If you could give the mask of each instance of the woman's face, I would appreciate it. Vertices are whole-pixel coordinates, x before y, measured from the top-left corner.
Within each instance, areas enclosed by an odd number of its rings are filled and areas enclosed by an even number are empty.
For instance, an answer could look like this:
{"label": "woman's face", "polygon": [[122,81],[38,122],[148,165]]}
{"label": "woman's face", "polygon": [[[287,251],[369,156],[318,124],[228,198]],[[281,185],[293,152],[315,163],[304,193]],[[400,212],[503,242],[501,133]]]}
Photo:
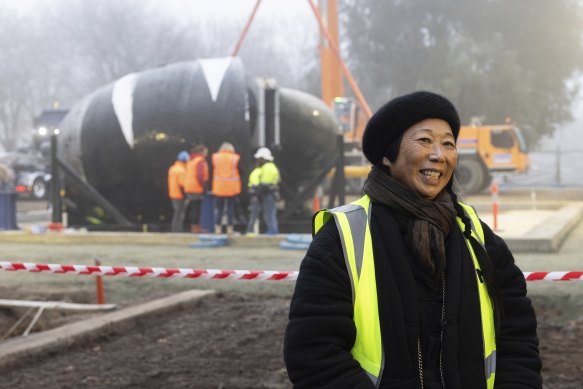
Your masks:
{"label": "woman's face", "polygon": [[452,177],[454,169],[457,165],[457,152],[454,135],[448,123],[440,119],[425,119],[408,128],[403,135],[398,155],[395,162],[390,162],[385,156],[384,163],[390,166],[391,175],[401,183],[424,198],[430,200],[434,200],[445,187]]}

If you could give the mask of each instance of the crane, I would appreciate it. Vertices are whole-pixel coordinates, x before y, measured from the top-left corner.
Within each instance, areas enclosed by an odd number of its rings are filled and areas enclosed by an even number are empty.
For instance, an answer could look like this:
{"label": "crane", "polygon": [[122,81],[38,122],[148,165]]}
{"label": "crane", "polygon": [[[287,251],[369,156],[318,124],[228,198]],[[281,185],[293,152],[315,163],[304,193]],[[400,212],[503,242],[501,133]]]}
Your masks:
{"label": "crane", "polygon": [[[358,105],[365,115],[367,121],[372,115],[370,108],[367,102],[350,71],[343,60],[340,53],[339,46],[338,15],[337,0],[319,0],[317,8],[313,0],[307,0],[319,26],[320,34],[321,85],[322,89],[322,100],[332,109],[336,98],[345,96],[343,81],[342,76],[345,78],[355,96]],[[237,56],[247,33],[262,1],[263,0],[257,0],[249,17],[230,56]]]}

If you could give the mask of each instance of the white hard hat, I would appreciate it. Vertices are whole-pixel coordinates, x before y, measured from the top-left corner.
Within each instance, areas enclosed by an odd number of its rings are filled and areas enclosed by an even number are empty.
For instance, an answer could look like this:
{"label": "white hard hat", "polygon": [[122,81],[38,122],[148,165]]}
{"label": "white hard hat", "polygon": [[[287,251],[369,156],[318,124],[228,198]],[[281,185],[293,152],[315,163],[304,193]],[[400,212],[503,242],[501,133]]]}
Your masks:
{"label": "white hard hat", "polygon": [[260,147],[254,155],[255,158],[261,158],[269,161],[273,161],[273,159],[274,159],[270,150],[266,147]]}

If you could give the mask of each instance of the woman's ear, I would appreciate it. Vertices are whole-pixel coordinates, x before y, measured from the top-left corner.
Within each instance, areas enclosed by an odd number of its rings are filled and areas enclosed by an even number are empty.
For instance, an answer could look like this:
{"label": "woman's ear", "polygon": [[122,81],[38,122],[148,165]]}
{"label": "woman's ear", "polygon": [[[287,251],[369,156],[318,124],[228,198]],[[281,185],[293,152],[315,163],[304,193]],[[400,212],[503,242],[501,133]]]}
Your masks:
{"label": "woman's ear", "polygon": [[390,163],[389,159],[387,157],[383,157],[382,164],[385,166],[390,167],[391,164]]}

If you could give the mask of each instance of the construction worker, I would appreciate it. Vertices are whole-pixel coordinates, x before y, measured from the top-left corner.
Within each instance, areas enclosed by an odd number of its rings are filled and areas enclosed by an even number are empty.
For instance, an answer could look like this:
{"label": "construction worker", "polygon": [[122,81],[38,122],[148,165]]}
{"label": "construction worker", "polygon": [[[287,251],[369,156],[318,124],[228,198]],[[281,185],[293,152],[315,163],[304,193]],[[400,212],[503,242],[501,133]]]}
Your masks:
{"label": "construction worker", "polygon": [[239,165],[240,155],[236,153],[232,144],[228,142],[224,142],[220,147],[218,151],[212,155],[213,178],[212,185],[212,191],[215,198],[216,213],[215,224],[215,233],[222,233],[222,221],[224,212],[226,208],[227,222],[226,226],[228,234],[234,232],[235,203],[236,198],[241,192],[241,182],[238,163]]}
{"label": "construction worker", "polygon": [[280,176],[279,171],[273,161],[274,159],[270,150],[266,147],[260,147],[254,155],[256,159],[257,166],[250,174],[248,183],[250,200],[250,213],[246,232],[249,234],[254,232],[254,226],[262,209],[263,213],[263,218],[267,228],[266,234],[273,235],[278,233],[278,223],[277,218],[276,203],[279,198],[279,188]]}
{"label": "construction worker", "polygon": [[365,129],[362,142],[363,153],[373,166],[363,187],[363,197],[349,204],[317,212],[313,219],[314,238],[301,265],[290,307],[284,346],[285,363],[294,388],[377,388],[542,389],[541,360],[538,346],[536,313],[528,296],[525,279],[506,243],[481,221],[473,208],[459,201],[453,184],[458,158],[456,143],[460,129],[459,115],[451,102],[444,97],[431,92],[419,91],[390,100],[372,116]]}
{"label": "construction worker", "polygon": [[208,152],[208,148],[203,145],[198,145],[192,149],[189,161],[186,164],[185,191],[188,202],[186,213],[189,217],[191,222],[190,229],[193,233],[207,232],[202,230],[200,223],[201,207],[206,184],[209,178],[209,171],[206,159]]}
{"label": "construction worker", "polygon": [[189,155],[187,151],[182,151],[178,153],[177,158],[173,165],[168,169],[168,186],[169,196],[172,202],[173,212],[173,216],[171,226],[171,232],[183,232],[183,223],[185,211],[185,203],[184,186],[186,171],[186,163],[189,159]]}

